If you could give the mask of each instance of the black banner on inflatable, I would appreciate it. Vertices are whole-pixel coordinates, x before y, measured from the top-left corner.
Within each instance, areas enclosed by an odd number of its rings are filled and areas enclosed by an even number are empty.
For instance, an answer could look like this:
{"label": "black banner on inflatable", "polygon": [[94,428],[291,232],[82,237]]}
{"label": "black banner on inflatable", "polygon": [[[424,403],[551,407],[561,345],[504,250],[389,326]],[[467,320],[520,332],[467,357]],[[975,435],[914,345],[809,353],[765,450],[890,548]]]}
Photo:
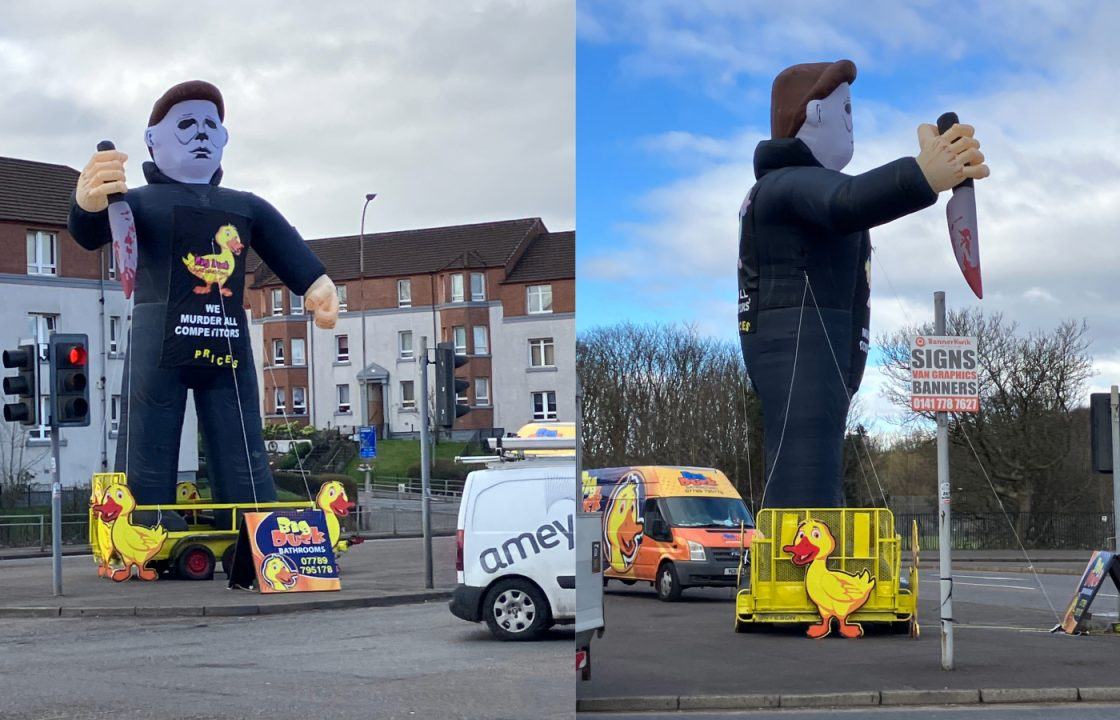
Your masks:
{"label": "black banner on inflatable", "polygon": [[185,366],[235,368],[246,359],[249,346],[243,308],[245,265],[250,238],[250,221],[245,217],[224,211],[207,208],[175,207],[174,212],[174,231],[168,293],[168,305],[160,365],[165,368]]}

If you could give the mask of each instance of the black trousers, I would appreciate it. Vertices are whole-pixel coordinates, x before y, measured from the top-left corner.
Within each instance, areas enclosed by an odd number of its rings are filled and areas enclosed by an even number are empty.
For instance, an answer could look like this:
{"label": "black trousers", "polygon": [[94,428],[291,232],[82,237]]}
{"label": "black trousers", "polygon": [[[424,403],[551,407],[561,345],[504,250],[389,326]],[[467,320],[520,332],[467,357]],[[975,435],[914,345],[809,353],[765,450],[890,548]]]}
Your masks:
{"label": "black trousers", "polygon": [[116,472],[127,472],[128,486],[139,504],[174,504],[178,469],[179,448],[188,388],[192,390],[205,450],[207,469],[214,502],[254,502],[254,497],[261,502],[276,501],[276,492],[263,441],[258,388],[248,338],[242,338],[244,361],[236,368],[159,368],[166,304],[146,303],[134,306],[130,343],[126,354],[122,386],[122,408],[116,450]]}
{"label": "black trousers", "polygon": [[[801,321],[800,340],[798,344],[799,307],[759,311],[756,332],[741,337],[748,374],[761,401],[765,452],[765,476],[769,479],[762,506],[774,508],[815,508],[843,506],[843,443],[850,394],[854,393],[850,376],[852,357],[852,318],[849,312],[821,309],[827,338],[815,307],[808,300]],[[794,369],[795,347],[797,351],[796,373]]]}

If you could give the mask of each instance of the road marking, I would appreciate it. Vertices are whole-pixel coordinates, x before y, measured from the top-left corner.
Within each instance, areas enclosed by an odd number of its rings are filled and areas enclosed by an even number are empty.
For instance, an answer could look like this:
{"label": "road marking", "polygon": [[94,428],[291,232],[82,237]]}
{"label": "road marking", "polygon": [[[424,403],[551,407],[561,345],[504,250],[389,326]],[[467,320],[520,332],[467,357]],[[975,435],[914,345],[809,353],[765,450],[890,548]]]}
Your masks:
{"label": "road marking", "polygon": [[1035,587],[1000,584],[982,583],[977,583],[959,582],[954,579],[954,585],[973,586],[977,587],[990,588],[1006,589],[1023,590],[1035,592],[1039,592],[1039,588]]}

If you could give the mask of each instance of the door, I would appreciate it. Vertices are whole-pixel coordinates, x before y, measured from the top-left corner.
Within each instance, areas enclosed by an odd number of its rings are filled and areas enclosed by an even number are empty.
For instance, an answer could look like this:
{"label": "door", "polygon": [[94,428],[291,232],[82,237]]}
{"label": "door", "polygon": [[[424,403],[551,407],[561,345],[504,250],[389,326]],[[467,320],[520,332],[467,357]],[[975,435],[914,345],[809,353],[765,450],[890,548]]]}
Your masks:
{"label": "door", "polygon": [[380,383],[367,383],[367,414],[368,424],[374,428],[379,439],[383,438],[384,422],[384,400],[383,385]]}

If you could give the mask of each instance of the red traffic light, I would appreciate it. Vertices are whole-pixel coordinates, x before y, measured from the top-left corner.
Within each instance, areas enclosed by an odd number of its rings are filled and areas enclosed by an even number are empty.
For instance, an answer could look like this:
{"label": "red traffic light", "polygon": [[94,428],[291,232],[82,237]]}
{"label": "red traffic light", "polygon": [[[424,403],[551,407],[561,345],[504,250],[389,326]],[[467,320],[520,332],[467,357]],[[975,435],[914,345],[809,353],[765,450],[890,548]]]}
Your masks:
{"label": "red traffic light", "polygon": [[84,345],[72,345],[68,350],[66,358],[71,366],[83,367],[86,365],[88,358],[88,353]]}

